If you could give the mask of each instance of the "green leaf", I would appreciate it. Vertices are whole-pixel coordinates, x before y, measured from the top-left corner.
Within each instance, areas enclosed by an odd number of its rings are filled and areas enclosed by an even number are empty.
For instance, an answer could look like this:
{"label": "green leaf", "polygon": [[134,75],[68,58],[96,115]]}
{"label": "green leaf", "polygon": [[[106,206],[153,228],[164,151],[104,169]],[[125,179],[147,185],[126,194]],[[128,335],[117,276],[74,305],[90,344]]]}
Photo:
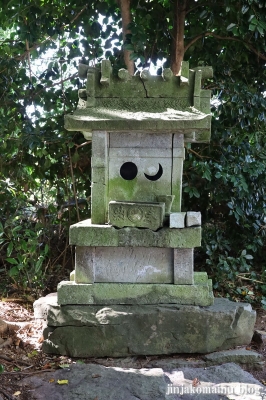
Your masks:
{"label": "green leaf", "polygon": [[0,365],[0,374],[3,373],[5,368],[4,367],[1,363]]}
{"label": "green leaf", "polygon": [[235,23],[232,23],[228,25],[226,29],[228,30],[226,31],[229,31],[233,29],[236,25]]}
{"label": "green leaf", "polygon": [[17,265],[18,263],[18,261],[14,258],[6,258],[6,261],[10,263],[10,264]]}
{"label": "green leaf", "polygon": [[10,242],[7,248],[7,255],[9,258],[13,250],[13,242]]}

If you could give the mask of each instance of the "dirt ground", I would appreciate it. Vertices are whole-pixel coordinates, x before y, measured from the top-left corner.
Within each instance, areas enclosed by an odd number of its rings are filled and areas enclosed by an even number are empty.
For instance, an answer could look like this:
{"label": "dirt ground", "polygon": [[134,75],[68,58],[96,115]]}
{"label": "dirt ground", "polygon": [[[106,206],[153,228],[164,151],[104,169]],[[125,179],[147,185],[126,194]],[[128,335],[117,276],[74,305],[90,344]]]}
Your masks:
{"label": "dirt ground", "polygon": [[[7,299],[4,301],[0,301],[0,400],[35,400],[34,393],[34,388],[23,384],[23,379],[28,376],[38,374],[48,370],[51,375],[51,382],[54,382],[53,377],[53,372],[57,369],[64,367],[77,362],[94,363],[102,364],[106,366],[114,366],[114,360],[110,358],[102,359],[87,359],[79,360],[63,356],[54,356],[45,354],[41,351],[42,339],[42,323],[35,321],[31,304],[18,299]],[[262,310],[257,310],[257,320],[255,329],[263,331],[266,331],[266,311]],[[160,358],[157,356],[152,357],[134,357],[134,368],[144,368],[148,361]],[[259,351],[266,358],[266,343],[258,343],[253,341],[246,349]],[[250,371],[254,377],[266,385],[266,367],[261,371]],[[180,357],[184,358],[184,355],[173,355],[172,357]],[[1,320],[8,324],[8,330],[4,323],[1,324]],[[190,353],[189,357],[190,361],[194,357]],[[198,359],[197,354],[194,359]]]}

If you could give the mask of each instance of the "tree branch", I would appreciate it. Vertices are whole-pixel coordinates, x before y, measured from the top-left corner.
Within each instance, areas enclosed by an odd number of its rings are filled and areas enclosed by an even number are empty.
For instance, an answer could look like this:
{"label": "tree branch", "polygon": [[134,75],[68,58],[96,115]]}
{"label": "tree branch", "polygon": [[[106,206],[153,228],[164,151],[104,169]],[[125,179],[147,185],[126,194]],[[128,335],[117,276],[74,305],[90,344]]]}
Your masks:
{"label": "tree branch", "polygon": [[253,47],[250,43],[232,36],[221,36],[212,32],[205,32],[196,36],[184,47],[184,51],[186,52],[194,43],[200,39],[205,37],[212,36],[220,40],[226,40],[235,41],[241,43],[249,48],[249,50],[256,54],[260,59],[265,60],[266,60],[266,55],[265,55],[261,53]]}

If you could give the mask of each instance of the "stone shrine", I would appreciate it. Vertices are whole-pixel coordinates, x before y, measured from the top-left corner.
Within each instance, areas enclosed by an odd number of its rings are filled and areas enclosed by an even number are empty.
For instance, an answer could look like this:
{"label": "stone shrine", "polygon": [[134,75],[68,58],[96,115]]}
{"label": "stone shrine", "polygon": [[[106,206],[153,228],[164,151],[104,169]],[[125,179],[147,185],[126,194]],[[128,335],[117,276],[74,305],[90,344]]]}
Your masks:
{"label": "stone shrine", "polygon": [[201,215],[199,211],[181,212],[183,162],[186,142],[208,142],[210,138],[211,119],[210,110],[210,91],[201,89],[203,78],[212,78],[212,70],[209,66],[190,69],[187,62],[183,62],[180,76],[173,76],[171,69],[164,69],[161,76],[151,76],[146,69],[137,76],[130,76],[126,69],[119,70],[117,76],[113,74],[110,62],[105,60],[98,69],[81,64],[79,70],[80,77],[87,80],[86,89],[79,90],[79,105],[74,114],[65,116],[65,129],[82,132],[87,140],[92,139],[91,218],[70,226],[70,244],[76,245],[75,268],[69,281],[59,282],[57,296],[48,296],[35,302],[35,317],[47,318],[47,327],[44,332],[43,350],[49,353],[65,354],[78,357],[125,356],[136,354],[204,353],[250,343],[256,315],[248,304],[231,302],[223,299],[214,300],[211,281],[205,272],[194,272],[193,249],[201,245]]}

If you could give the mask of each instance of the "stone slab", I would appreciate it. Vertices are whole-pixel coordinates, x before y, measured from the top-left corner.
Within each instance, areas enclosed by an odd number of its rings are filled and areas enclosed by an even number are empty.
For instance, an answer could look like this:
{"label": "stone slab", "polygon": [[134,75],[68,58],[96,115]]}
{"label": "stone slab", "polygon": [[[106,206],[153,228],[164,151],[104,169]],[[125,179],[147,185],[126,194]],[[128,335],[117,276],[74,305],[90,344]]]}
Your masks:
{"label": "stone slab", "polygon": [[[126,367],[122,368],[115,366],[115,360],[110,361],[108,366],[103,365],[97,359],[97,364],[93,363],[83,364],[74,363],[67,369],[60,368],[52,373],[55,382],[51,382],[51,372],[44,372],[31,376],[23,377],[22,384],[34,389],[34,399],[39,400],[47,400],[47,398],[55,400],[97,400],[106,400],[188,400],[192,399],[203,400],[264,400],[266,393],[266,388],[250,374],[234,363],[228,363],[218,367],[172,369],[137,367],[130,368]],[[62,385],[56,384],[58,380],[68,380],[68,385]],[[195,387],[192,382],[197,377],[202,384]],[[175,394],[169,393],[175,389]]]}
{"label": "stone slab", "polygon": [[123,283],[174,283],[173,269],[174,261],[174,250],[169,248],[116,247],[115,250],[111,247],[90,247],[76,246],[76,252],[75,275],[74,279],[76,283],[108,282]]}
{"label": "stone slab", "polygon": [[114,226],[119,228],[126,227],[148,228],[155,231],[163,226],[165,215],[165,203],[157,203],[133,202],[109,201],[109,223]]}
{"label": "stone slab", "polygon": [[221,351],[205,355],[203,359],[205,360],[208,365],[216,365],[224,363],[228,363],[233,362],[239,364],[243,364],[247,366],[249,365],[256,366],[256,364],[260,364],[264,359],[260,353],[242,348],[243,349],[237,349]]}
{"label": "stone slab", "polygon": [[[128,283],[174,283],[173,269],[174,261],[174,250],[169,248],[118,247],[115,250],[111,247],[96,247],[94,253],[94,265],[95,277],[94,282],[105,282]],[[88,254],[90,248],[86,248]]]}
{"label": "stone slab", "polygon": [[251,339],[256,316],[250,305],[246,303],[234,303],[226,299],[216,298],[212,306],[204,307],[168,304],[154,305],[68,305],[60,306],[52,296],[39,299],[34,304],[35,317],[44,317],[48,325],[45,334],[45,341],[43,347],[44,352],[80,357],[126,357],[130,355],[148,355],[182,353],[209,353],[215,351],[226,350],[236,346],[241,346],[249,344]]}
{"label": "stone slab", "polygon": [[194,283],[194,250],[192,249],[174,249],[174,284],[181,285],[189,285]]}
{"label": "stone slab", "polygon": [[162,228],[155,232],[149,229],[142,229],[129,227],[125,228],[117,229],[109,225],[100,225],[92,224],[90,218],[73,225],[70,228],[69,236],[71,245],[86,246],[99,246],[124,247],[128,246],[133,247],[156,247],[179,248],[190,248],[199,247],[201,244],[201,227],[197,227],[178,229],[171,229],[166,227]]}
{"label": "stone slab", "polygon": [[172,142],[173,141],[172,134],[168,133],[167,134],[161,133],[147,133],[144,135],[140,132],[131,131],[133,132],[121,132],[123,133],[110,132],[110,138],[109,143],[110,147],[109,154],[112,154],[110,149],[116,149],[119,151],[122,147],[127,149],[129,152],[132,151],[136,152],[135,154],[136,156],[139,148],[143,155],[145,148],[147,152],[151,149],[158,152],[159,149],[163,149],[164,152],[168,148],[168,156],[172,157],[171,156]]}
{"label": "stone slab", "polygon": [[[144,131],[158,133],[158,132],[173,133],[183,133],[187,141],[191,141],[190,136],[191,132],[195,132],[195,142],[209,142],[210,138],[211,116],[191,108],[189,111],[183,111],[166,108],[163,102],[159,112],[142,111],[132,112],[127,109],[122,109],[123,105],[118,104],[118,109],[108,110],[99,104],[94,107],[84,109],[76,110],[74,114],[65,116],[65,127],[67,130],[90,131],[98,130],[111,132],[114,131],[118,132],[133,131]],[[150,107],[152,102],[148,103]]]}
{"label": "stone slab", "polygon": [[168,303],[207,306],[213,304],[213,297],[212,288],[208,280],[205,284],[183,285],[162,284],[122,283],[111,283],[77,284],[72,281],[63,281],[58,284],[58,303],[62,305],[73,304],[159,304]]}

